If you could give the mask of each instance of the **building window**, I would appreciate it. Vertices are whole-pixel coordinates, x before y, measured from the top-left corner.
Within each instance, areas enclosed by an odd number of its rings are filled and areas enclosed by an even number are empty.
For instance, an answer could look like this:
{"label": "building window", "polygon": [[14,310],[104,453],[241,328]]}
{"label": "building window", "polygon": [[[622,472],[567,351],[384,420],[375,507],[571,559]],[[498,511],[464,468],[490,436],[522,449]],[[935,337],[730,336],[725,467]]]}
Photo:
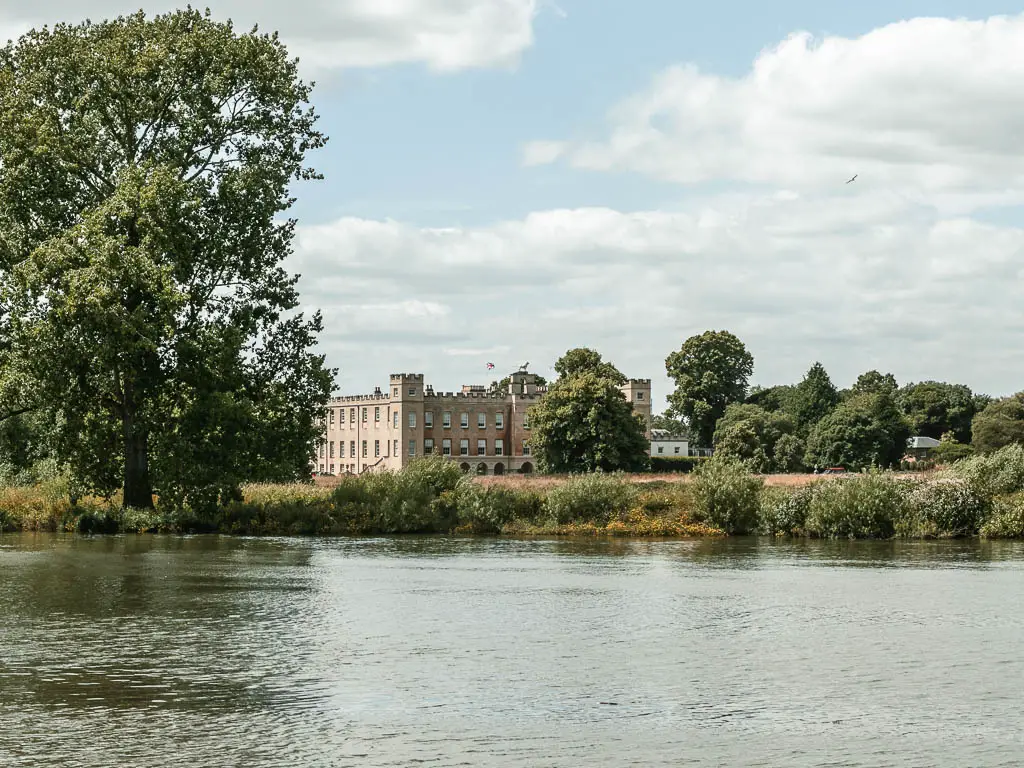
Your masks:
{"label": "building window", "polygon": [[329,472],[331,475],[335,474],[335,465],[330,463]]}
{"label": "building window", "polygon": [[393,442],[393,455],[397,457],[399,452],[399,442],[396,438]]}
{"label": "building window", "polygon": [[478,429],[486,429],[486,413],[478,413]]}
{"label": "building window", "polygon": [[320,472],[322,475],[325,471],[325,464],[321,463],[320,466]]}
{"label": "building window", "polygon": [[642,392],[637,392],[636,394],[636,398],[639,402],[640,401],[644,399],[644,393]]}
{"label": "building window", "polygon": [[379,458],[380,454],[380,442],[379,440],[375,440],[375,447],[374,456]]}
{"label": "building window", "polygon": [[335,456],[335,443],[336,442],[332,441],[329,444],[329,458],[334,458]]}
{"label": "building window", "polygon": [[663,454],[664,452],[664,447],[662,446],[658,446],[657,451],[658,454]]}
{"label": "building window", "polygon": [[344,441],[338,441],[339,458],[344,458],[345,454],[345,445]]}
{"label": "building window", "polygon": [[416,395],[416,391],[415,387],[409,387],[408,392],[409,396],[414,396]]}
{"label": "building window", "polygon": [[496,413],[494,416],[494,420],[495,428],[499,430],[503,429],[503,413]]}
{"label": "building window", "polygon": [[469,439],[461,439],[460,442],[460,455],[465,456],[469,455]]}
{"label": "building window", "polygon": [[351,457],[355,458],[356,456],[356,443],[353,439],[353,441],[350,441],[350,453]]}
{"label": "building window", "polygon": [[424,415],[424,426],[429,429],[433,427],[433,411],[426,411]]}
{"label": "building window", "polygon": [[679,454],[680,452],[680,448],[681,447],[677,446],[674,448],[674,452],[675,454]]}
{"label": "building window", "polygon": [[469,413],[462,413],[460,416],[460,424],[461,428],[465,429],[469,428]]}
{"label": "building window", "polygon": [[362,455],[365,459],[368,455],[368,441],[364,440],[362,442]]}
{"label": "building window", "polygon": [[338,410],[339,421],[340,425],[345,423],[345,410],[342,408]]}
{"label": "building window", "polygon": [[356,421],[356,410],[353,406],[353,408],[350,408],[350,422],[353,426],[354,425]]}
{"label": "building window", "polygon": [[320,446],[320,449],[319,454],[320,458],[325,458],[326,445],[322,443]]}
{"label": "building window", "polygon": [[375,407],[375,422],[379,422],[380,420],[380,407],[378,406],[379,407]]}
{"label": "building window", "polygon": [[334,409],[330,409],[329,414],[329,421],[332,426],[335,424],[335,413]]}
{"label": "building window", "polygon": [[503,445],[503,439],[495,439],[495,456],[504,456]]}
{"label": "building window", "polygon": [[451,428],[451,412],[443,412],[442,419],[442,427],[446,429]]}
{"label": "building window", "polygon": [[393,429],[397,429],[399,425],[399,414],[396,410],[393,414]]}
{"label": "building window", "polygon": [[416,456],[416,440],[409,440],[408,447],[408,454],[411,458]]}
{"label": "building window", "polygon": [[442,439],[442,456],[451,456],[451,439]]}
{"label": "building window", "polygon": [[416,429],[416,413],[411,411],[408,415],[409,427],[411,429]]}
{"label": "building window", "polygon": [[523,419],[523,430],[530,430],[530,420],[529,413],[525,413]]}
{"label": "building window", "polygon": [[366,423],[368,419],[368,410],[367,406],[362,408],[361,418],[362,422]]}
{"label": "building window", "polygon": [[522,452],[523,456],[530,456],[530,447],[528,441],[523,441],[522,446]]}
{"label": "building window", "polygon": [[427,456],[432,455],[434,451],[434,440],[429,438],[424,440],[424,455]]}
{"label": "building window", "polygon": [[477,456],[486,456],[487,443],[486,439],[479,439],[477,445]]}
{"label": "building window", "polygon": [[399,388],[394,386],[393,391],[393,396],[396,400],[399,396]]}

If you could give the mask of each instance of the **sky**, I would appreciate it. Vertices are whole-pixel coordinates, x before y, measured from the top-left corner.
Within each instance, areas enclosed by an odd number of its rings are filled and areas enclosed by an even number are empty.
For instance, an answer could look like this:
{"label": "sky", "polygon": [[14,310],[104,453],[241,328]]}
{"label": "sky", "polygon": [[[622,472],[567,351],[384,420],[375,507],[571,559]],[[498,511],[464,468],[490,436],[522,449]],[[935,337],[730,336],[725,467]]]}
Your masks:
{"label": "sky", "polygon": [[[594,347],[628,376],[652,379],[656,410],[672,388],[663,361],[692,334],[723,329],[737,334],[755,357],[754,384],[794,383],[818,360],[841,388],[870,368],[893,373],[900,383],[933,379],[956,382],[996,396],[1024,389],[1024,282],[1024,155],[1019,146],[1024,130],[1024,16],[1008,2],[891,0],[844,4],[796,0],[688,3],[669,0],[208,0],[215,17],[280,33],[307,79],[316,81],[313,100],[330,143],[308,159],[326,178],[295,187],[300,226],[289,268],[299,273],[304,308],[322,310],[326,327],[320,343],[342,394],[369,393],[393,372],[420,372],[440,391],[490,381],[526,363],[543,376],[569,347]],[[7,39],[37,25],[171,9],[173,2],[96,0],[35,0],[31,3],[0,3],[0,38]]]}

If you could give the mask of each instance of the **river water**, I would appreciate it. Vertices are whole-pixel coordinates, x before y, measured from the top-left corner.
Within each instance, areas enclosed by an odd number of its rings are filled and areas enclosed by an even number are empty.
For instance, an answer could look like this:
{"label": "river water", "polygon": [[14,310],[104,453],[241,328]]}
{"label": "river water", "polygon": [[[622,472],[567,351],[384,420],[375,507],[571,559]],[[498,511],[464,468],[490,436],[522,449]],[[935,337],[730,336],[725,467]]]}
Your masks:
{"label": "river water", "polygon": [[324,766],[1021,766],[1024,753],[1024,543],[685,541],[538,541],[443,538],[332,540],[142,537],[0,536],[0,767]]}

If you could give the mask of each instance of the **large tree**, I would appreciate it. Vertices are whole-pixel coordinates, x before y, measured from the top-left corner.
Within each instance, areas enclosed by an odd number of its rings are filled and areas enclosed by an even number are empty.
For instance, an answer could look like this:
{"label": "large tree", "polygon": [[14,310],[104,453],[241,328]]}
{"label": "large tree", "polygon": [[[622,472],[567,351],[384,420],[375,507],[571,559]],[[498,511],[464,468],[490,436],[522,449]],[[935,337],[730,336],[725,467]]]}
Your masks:
{"label": "large tree", "polygon": [[694,437],[701,446],[711,446],[716,425],[730,403],[743,401],[754,364],[753,358],[739,338],[727,331],[709,331],[688,338],[679,350],[671,353],[666,360],[666,369],[669,377],[675,381],[676,389],[668,398],[673,412],[685,418]]}
{"label": "large tree", "polygon": [[34,407],[48,410],[59,425],[57,453],[90,489],[108,493],[120,485],[126,506],[151,507],[154,490],[167,500],[206,505],[236,493],[240,481],[294,478],[307,469],[333,378],[313,349],[322,319],[298,314],[297,278],[281,266],[291,252],[295,221],[279,218],[292,206],[291,183],[316,177],[303,158],[324,143],[308,100],[310,91],[276,35],[237,34],[231,26],[189,9],[148,19],[142,12],[103,23],[64,24],[33,31],[0,50],[0,281],[3,293],[2,381],[28,381]]}
{"label": "large tree", "polygon": [[840,401],[839,394],[825,369],[820,362],[815,362],[795,389],[793,396],[793,408],[798,427],[807,434],[819,421],[834,410]]}
{"label": "large tree", "polygon": [[[793,471],[800,468],[804,444],[797,438],[785,441],[781,438],[795,436],[796,427],[791,417],[783,412],[770,412],[756,405],[736,403],[727,407],[725,415],[718,422],[714,435],[715,455],[738,458],[752,471],[760,473]],[[781,441],[782,451],[778,450]]]}
{"label": "large tree", "polygon": [[972,443],[975,450],[983,452],[990,452],[1014,443],[1024,444],[1024,391],[1009,397],[992,401],[979,413],[974,418],[972,424]]}
{"label": "large tree", "polygon": [[619,388],[621,380],[613,366],[589,355],[589,365],[574,367],[582,358],[578,350],[571,350],[554,365],[560,375],[537,406],[531,408],[531,448],[541,471],[554,473],[604,471],[639,471],[649,467],[649,447],[642,418],[633,412],[633,406]]}
{"label": "large tree", "polygon": [[959,442],[965,443],[971,440],[971,424],[976,412],[975,399],[970,387],[934,381],[926,381],[905,386],[896,393],[896,401],[902,412],[906,415],[914,434],[939,439],[947,432],[952,432]]}
{"label": "large tree", "polygon": [[591,373],[610,380],[619,385],[626,384],[627,378],[612,363],[604,361],[600,353],[590,348],[575,348],[569,350],[555,363],[554,368],[559,377],[564,378],[585,373]]}
{"label": "large tree", "polygon": [[889,467],[897,463],[905,453],[910,429],[891,396],[885,393],[868,393],[852,396],[829,413],[815,425],[807,441],[806,463],[810,466],[843,466],[848,469],[859,470],[872,466]]}
{"label": "large tree", "polygon": [[889,373],[883,374],[876,370],[870,370],[860,375],[851,389],[851,395],[879,393],[894,395],[898,387],[896,380],[893,374]]}

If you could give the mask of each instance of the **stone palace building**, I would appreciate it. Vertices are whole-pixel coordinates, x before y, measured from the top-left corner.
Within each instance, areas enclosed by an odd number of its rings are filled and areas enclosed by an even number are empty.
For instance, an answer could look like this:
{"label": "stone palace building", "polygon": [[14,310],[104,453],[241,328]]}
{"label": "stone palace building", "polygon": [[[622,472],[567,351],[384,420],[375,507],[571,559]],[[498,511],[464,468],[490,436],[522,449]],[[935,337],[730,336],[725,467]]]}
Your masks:
{"label": "stone palace building", "polygon": [[[507,393],[496,386],[463,386],[461,392],[435,392],[421,374],[392,374],[387,392],[377,388],[373,394],[332,398],[326,414],[325,432],[315,465],[319,472],[329,474],[358,473],[384,469],[399,470],[418,457],[436,454],[458,461],[463,471],[481,474],[532,473],[536,466],[530,450],[530,428],[528,412],[546,393],[546,388],[537,384],[536,376],[524,368],[511,375]],[[644,417],[650,441],[651,385],[650,379],[632,379],[620,388],[636,412]]]}

